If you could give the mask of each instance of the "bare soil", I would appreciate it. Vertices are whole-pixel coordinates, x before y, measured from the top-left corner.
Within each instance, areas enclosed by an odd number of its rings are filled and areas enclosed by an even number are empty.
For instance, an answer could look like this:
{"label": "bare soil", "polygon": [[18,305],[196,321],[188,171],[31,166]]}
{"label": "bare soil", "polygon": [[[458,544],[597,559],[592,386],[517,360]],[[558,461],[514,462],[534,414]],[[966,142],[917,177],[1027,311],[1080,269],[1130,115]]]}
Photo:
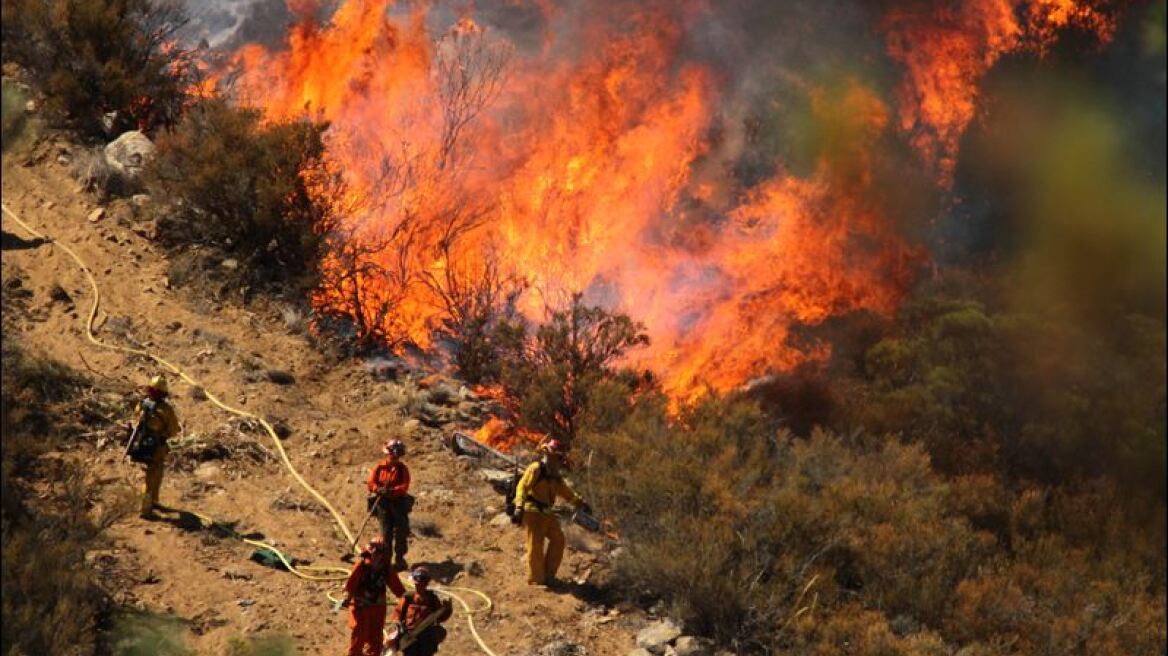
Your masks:
{"label": "bare soil", "polygon": [[[109,206],[101,219],[88,221],[100,199],[79,189],[62,158],[81,151],[64,141],[49,141],[3,157],[3,198],[6,205],[38,230],[72,246],[92,269],[103,295],[97,333],[100,340],[144,347],[181,367],[224,401],[282,421],[291,431],[284,444],[296,469],[343,514],[354,532],[365,514],[364,480],[388,437],[406,440],[416,502],[410,562],[433,564],[441,582],[480,590],[494,601],[494,610],[474,616],[480,634],[496,655],[526,654],[557,639],[578,643],[592,655],[627,654],[646,619],[636,608],[607,609],[593,583],[605,568],[605,548],[593,537],[572,526],[561,578],[581,581],[564,592],[530,588],[525,582],[521,531],[510,525],[491,525],[503,502],[474,466],[442,447],[441,436],[451,427],[425,428],[406,414],[413,388],[374,379],[361,361],[329,359],[314,348],[302,331],[288,326],[278,304],[258,302],[248,306],[171,287],[168,277],[176,271],[147,237],[153,227],[126,200]],[[259,534],[295,558],[317,565],[341,565],[348,546],[333,520],[272,456],[271,438],[213,405],[172,375],[172,395],[183,429],[179,442],[191,445],[172,452],[162,490],[162,503],[172,509],[155,521],[139,520],[131,505],[142,481],[142,470],[124,460],[114,437],[122,430],[111,423],[93,435],[79,437],[71,457],[83,460],[97,506],[131,508],[109,531],[112,547],[88,560],[122,605],[183,618],[186,642],[200,654],[224,654],[231,638],[273,633],[290,635],[305,654],[343,654],[348,640],[347,615],[333,612],[325,593],[339,589],[339,582],[312,582],[249,560],[253,547],[201,528],[190,513],[198,512],[232,524],[242,534]],[[150,360],[96,347],[85,339],[84,324],[93,298],[85,276],[60,247],[32,243],[21,228],[5,216],[3,262],[4,279],[19,278],[32,295],[14,325],[23,344],[88,375],[119,410],[110,419],[127,422],[130,391],[160,370]],[[442,654],[484,654],[470,634],[465,613],[457,607]],[[269,381],[267,370],[290,372],[296,382],[282,385]],[[363,540],[374,535],[376,521],[366,528]]]}

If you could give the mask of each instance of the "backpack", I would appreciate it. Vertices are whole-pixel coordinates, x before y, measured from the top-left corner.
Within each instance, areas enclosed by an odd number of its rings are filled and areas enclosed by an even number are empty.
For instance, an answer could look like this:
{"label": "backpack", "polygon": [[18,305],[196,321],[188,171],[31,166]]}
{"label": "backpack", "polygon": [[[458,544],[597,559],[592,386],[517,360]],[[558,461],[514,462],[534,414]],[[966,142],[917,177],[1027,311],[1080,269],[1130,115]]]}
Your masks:
{"label": "backpack", "polygon": [[143,412],[138,424],[138,436],[131,435],[131,439],[134,440],[129,449],[128,454],[131,460],[136,463],[145,464],[149,463],[152,459],[155,451],[161,444],[160,436],[148,429],[147,422],[157,410],[157,402],[152,399],[146,399],[141,403]]}
{"label": "backpack", "polygon": [[[514,516],[517,508],[515,501],[518,485],[526,471],[514,473],[507,483],[505,495],[505,507],[504,512],[509,516]],[[537,483],[544,478],[544,468],[542,462],[539,462],[534,483]]]}

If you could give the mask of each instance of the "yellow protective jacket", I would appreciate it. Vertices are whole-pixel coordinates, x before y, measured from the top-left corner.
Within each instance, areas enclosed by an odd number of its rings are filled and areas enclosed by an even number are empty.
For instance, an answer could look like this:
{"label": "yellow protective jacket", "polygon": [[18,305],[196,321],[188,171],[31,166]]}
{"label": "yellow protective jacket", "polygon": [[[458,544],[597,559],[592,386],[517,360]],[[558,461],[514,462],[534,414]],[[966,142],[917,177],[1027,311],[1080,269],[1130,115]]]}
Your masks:
{"label": "yellow protective jacket", "polygon": [[[143,429],[155,435],[168,439],[175,437],[180,431],[179,423],[173,407],[164,399],[156,400],[157,406],[156,412],[152,413]],[[142,421],[144,412],[140,401],[135,408],[136,421]]]}
{"label": "yellow protective jacket", "polygon": [[545,469],[540,473],[540,467],[547,467],[538,461],[529,465],[517,486],[515,500],[515,506],[522,509],[526,512],[533,512],[551,515],[555,501],[557,496],[578,506],[582,501],[561,476],[552,476]]}

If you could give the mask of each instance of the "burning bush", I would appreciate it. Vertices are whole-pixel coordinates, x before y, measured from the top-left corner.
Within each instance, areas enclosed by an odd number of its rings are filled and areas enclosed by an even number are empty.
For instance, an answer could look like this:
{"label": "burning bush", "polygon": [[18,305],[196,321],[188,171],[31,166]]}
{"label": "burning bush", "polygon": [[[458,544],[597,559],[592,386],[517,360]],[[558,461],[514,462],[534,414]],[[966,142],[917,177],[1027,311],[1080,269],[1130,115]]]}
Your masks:
{"label": "burning bush", "polygon": [[50,113],[92,135],[115,135],[129,129],[151,129],[176,122],[186,101],[186,91],[195,71],[188,53],[175,46],[174,35],[187,19],[177,4],[152,0],[70,0],[50,3],[37,0],[5,0],[3,7],[3,56],[29,69],[44,92]]}
{"label": "burning bush", "polygon": [[548,319],[529,337],[525,323],[515,322],[501,326],[499,341],[503,359],[501,374],[503,386],[512,397],[519,400],[521,421],[528,428],[570,442],[578,433],[582,420],[591,407],[591,401],[598,388],[616,385],[619,389],[617,396],[627,399],[637,384],[637,377],[629,371],[617,371],[617,364],[629,350],[649,344],[643,325],[622,314],[616,314],[585,304],[581,295],[575,294],[568,308],[552,311]]}
{"label": "burning bush", "polygon": [[258,110],[234,107],[222,98],[206,99],[189,110],[180,125],[158,139],[159,156],[147,176],[147,185],[157,197],[177,200],[159,225],[160,238],[170,246],[207,242],[237,254],[246,261],[245,278],[250,282],[290,281],[293,291],[305,292],[315,284],[323,233],[327,233],[335,214],[333,178],[322,168],[321,159],[324,149],[322,136],[328,125],[302,120],[266,123]]}

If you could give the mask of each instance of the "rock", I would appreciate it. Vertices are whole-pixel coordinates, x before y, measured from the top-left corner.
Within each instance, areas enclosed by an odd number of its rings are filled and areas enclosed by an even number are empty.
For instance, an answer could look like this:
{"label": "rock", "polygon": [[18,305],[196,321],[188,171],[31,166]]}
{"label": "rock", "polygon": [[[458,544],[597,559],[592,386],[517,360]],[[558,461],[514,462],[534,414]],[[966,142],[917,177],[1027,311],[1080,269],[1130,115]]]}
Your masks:
{"label": "rock", "polygon": [[106,211],[104,207],[98,207],[90,212],[87,217],[87,220],[92,223],[95,223],[102,219],[105,215]]}
{"label": "rock", "polygon": [[637,646],[644,648],[654,654],[664,654],[666,646],[681,635],[681,629],[670,620],[665,619],[654,623],[639,632],[636,637]]}
{"label": "rock", "polygon": [[239,261],[231,257],[226,259],[222,260],[220,264],[222,268],[229,270],[237,270],[239,266]]}
{"label": "rock", "polygon": [[587,649],[582,645],[565,640],[556,640],[530,652],[530,656],[587,656]]}
{"label": "rock", "polygon": [[219,475],[221,469],[219,466],[209,462],[203,462],[195,469],[194,473],[196,477],[204,479],[213,478]]}
{"label": "rock", "polygon": [[59,165],[63,166],[67,166],[72,162],[72,158],[66,153],[62,153],[57,156],[56,160]]}
{"label": "rock", "polygon": [[150,202],[151,198],[149,194],[134,194],[131,198],[131,202],[138,207],[144,207]]}
{"label": "rock", "polygon": [[247,607],[251,606],[255,604],[255,600],[251,599],[243,598],[238,600],[237,599],[237,604],[241,607]]}
{"label": "rock", "polygon": [[65,289],[58,284],[54,284],[50,291],[50,297],[53,301],[65,303],[72,303],[71,297]]}
{"label": "rock", "polygon": [[681,636],[674,641],[673,652],[678,656],[707,656],[708,652],[704,645],[697,638],[690,636]]}
{"label": "rock", "polygon": [[485,573],[485,567],[479,560],[472,560],[467,566],[466,571],[470,576],[477,577],[482,577]]}
{"label": "rock", "polygon": [[270,369],[265,372],[268,381],[281,385],[290,385],[295,384],[296,380],[292,373],[282,370]]}
{"label": "rock", "polygon": [[481,476],[494,487],[505,486],[510,480],[513,473],[501,470],[484,468],[478,471]]}
{"label": "rock", "polygon": [[252,575],[248,573],[231,570],[223,570],[223,577],[232,580],[252,580]]}
{"label": "rock", "polygon": [[511,522],[511,518],[504,513],[498,513],[495,517],[491,519],[489,523],[491,526],[502,527],[509,525]]}
{"label": "rock", "polygon": [[104,152],[105,159],[110,166],[128,178],[133,179],[140,175],[148,163],[156,155],[156,147],[141,131],[127,131],[113,141],[106,145]]}
{"label": "rock", "polygon": [[166,327],[169,331],[173,332],[178,330],[182,327],[182,323],[176,320],[168,323]]}

